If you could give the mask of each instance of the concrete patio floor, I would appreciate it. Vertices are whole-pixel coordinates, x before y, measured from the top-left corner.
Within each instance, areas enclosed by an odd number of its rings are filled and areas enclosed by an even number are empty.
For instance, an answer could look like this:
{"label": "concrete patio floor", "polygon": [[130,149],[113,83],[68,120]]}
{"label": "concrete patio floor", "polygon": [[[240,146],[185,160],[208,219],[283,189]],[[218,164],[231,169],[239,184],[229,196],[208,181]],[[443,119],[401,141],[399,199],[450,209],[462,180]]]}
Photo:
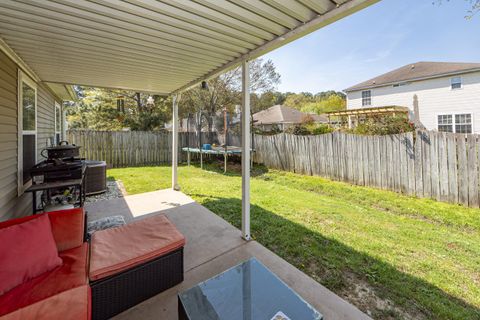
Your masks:
{"label": "concrete patio floor", "polygon": [[89,220],[94,220],[102,217],[122,214],[127,222],[154,214],[164,213],[185,236],[187,240],[184,252],[185,279],[182,283],[134,307],[115,317],[116,320],[127,319],[178,319],[177,298],[178,293],[218,274],[254,256],[278,276],[309,303],[322,313],[327,320],[340,319],[371,319],[366,314],[336,295],[256,241],[244,241],[241,237],[241,232],[220,217],[182,193],[168,189],[86,204]]}

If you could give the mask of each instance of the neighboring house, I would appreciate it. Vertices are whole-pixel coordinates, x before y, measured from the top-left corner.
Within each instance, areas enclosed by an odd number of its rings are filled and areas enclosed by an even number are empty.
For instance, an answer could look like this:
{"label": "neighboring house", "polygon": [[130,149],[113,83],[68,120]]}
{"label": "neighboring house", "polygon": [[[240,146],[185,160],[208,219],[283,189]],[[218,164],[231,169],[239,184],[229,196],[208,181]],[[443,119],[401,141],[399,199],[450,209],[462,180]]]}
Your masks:
{"label": "neighboring house", "polygon": [[410,118],[414,120],[414,95],[418,96],[418,114],[420,123],[428,130],[433,130],[462,133],[480,133],[480,63],[418,62],[402,67],[351,87],[344,90],[347,94],[347,109],[351,112],[365,108],[380,108],[390,106],[409,107]]}
{"label": "neighboring house", "polygon": [[281,105],[276,105],[264,110],[258,112],[253,115],[253,125],[265,131],[270,131],[276,125],[280,130],[284,131],[289,127],[303,122],[305,117],[309,116],[313,118],[315,122],[322,123],[328,123],[328,119],[326,116],[313,114],[308,114],[292,108]]}
{"label": "neighboring house", "polygon": [[55,84],[47,84],[36,81],[28,75],[29,72],[18,64],[21,60],[16,60],[10,51],[4,47],[0,41],[0,124],[1,128],[0,135],[0,220],[4,220],[6,216],[10,217],[23,215],[31,212],[31,194],[24,194],[24,190],[32,183],[28,171],[35,164],[42,160],[40,152],[49,143],[57,142],[64,139],[64,118],[62,110],[62,101],[74,99],[74,93],[71,87]]}

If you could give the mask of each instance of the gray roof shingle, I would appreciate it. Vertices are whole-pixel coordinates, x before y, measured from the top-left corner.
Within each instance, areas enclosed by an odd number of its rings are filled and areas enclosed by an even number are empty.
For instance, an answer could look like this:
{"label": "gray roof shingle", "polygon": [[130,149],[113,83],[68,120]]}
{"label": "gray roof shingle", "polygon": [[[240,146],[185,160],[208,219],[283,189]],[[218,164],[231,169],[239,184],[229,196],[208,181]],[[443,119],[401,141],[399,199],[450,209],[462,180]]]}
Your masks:
{"label": "gray roof shingle", "polygon": [[[255,124],[262,124],[285,123],[301,123],[304,118],[307,114],[295,109],[282,105],[274,105],[274,106],[256,113],[252,116]],[[314,121],[322,122],[326,122],[329,120],[323,115],[311,115]]]}
{"label": "gray roof shingle", "polygon": [[409,64],[366,81],[360,83],[346,89],[343,91],[353,91],[386,85],[409,81],[425,79],[446,75],[459,74],[474,71],[480,71],[480,63],[466,63],[444,62],[415,62],[417,63]]}

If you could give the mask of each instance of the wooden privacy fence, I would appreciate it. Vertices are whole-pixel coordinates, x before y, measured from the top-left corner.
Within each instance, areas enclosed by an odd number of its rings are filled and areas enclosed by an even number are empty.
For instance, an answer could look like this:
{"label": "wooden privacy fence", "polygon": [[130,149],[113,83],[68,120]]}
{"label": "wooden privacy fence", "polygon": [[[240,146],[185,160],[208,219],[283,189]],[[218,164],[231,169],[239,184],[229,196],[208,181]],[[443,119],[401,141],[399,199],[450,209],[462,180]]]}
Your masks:
{"label": "wooden privacy fence", "polygon": [[139,131],[111,131],[69,130],[67,133],[67,140],[71,143],[81,146],[80,151],[81,156],[91,160],[105,160],[110,167],[122,167],[131,166],[152,165],[166,163],[171,160],[171,135],[168,133],[143,132]]}
{"label": "wooden privacy fence", "polygon": [[389,190],[475,207],[480,207],[480,190],[479,186],[480,174],[480,135],[470,135],[436,132],[417,131],[415,138],[413,133],[384,136],[360,136],[337,132],[329,134],[313,136],[299,136],[284,134],[269,136],[255,135],[254,140],[255,150],[254,161],[273,168],[311,175],[318,175],[358,185],[376,187]]}
{"label": "wooden privacy fence", "polygon": [[[171,161],[172,136],[170,132],[121,131],[102,131],[80,130],[69,130],[67,133],[67,140],[71,143],[81,146],[80,151],[80,156],[92,160],[100,160],[105,161],[109,167],[118,167],[139,166],[156,165],[170,163]],[[189,146],[194,147],[198,146],[198,136],[194,133],[179,133],[179,162],[186,161],[186,156],[181,150],[182,147]],[[212,140],[205,131],[202,135],[202,143],[211,143],[210,140],[215,141],[217,135],[213,132]],[[192,155],[193,159],[197,155]]]}
{"label": "wooden privacy fence", "polygon": [[[254,147],[256,151],[253,156],[255,162],[264,164],[268,167],[310,175],[318,175],[363,186],[368,186],[475,207],[480,207],[480,135],[417,131],[416,136],[412,133],[384,136],[360,136],[337,132],[314,136],[297,136],[284,133],[272,136],[254,135]],[[67,140],[81,146],[81,156],[89,159],[106,161],[110,167],[122,167],[167,164],[171,162],[171,133],[165,132],[117,131],[78,131],[72,130],[67,133]],[[179,133],[179,162],[186,162],[186,155],[180,148],[187,146],[194,147],[198,146],[198,136],[193,133]],[[202,143],[219,143],[216,134],[202,133]],[[230,137],[229,141],[239,141],[239,137]],[[198,156],[193,153],[192,158]]]}

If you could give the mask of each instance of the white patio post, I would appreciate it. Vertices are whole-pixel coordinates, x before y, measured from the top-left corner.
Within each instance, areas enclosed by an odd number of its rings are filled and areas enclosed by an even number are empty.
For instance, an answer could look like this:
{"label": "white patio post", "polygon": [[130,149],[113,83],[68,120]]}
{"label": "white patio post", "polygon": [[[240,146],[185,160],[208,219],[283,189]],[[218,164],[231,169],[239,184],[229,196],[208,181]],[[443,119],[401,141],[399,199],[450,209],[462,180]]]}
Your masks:
{"label": "white patio post", "polygon": [[173,95],[173,104],[172,135],[172,189],[176,190],[180,190],[180,186],[178,184],[178,174],[177,170],[178,164],[178,127],[179,123],[178,114],[178,104],[180,97],[179,95]]}
{"label": "white patio post", "polygon": [[242,111],[241,115],[242,129],[242,156],[241,160],[242,168],[242,237],[246,240],[250,240],[251,237],[250,232],[250,152],[251,148],[250,146],[251,142],[250,137],[250,92],[249,63],[246,59],[242,64]]}

